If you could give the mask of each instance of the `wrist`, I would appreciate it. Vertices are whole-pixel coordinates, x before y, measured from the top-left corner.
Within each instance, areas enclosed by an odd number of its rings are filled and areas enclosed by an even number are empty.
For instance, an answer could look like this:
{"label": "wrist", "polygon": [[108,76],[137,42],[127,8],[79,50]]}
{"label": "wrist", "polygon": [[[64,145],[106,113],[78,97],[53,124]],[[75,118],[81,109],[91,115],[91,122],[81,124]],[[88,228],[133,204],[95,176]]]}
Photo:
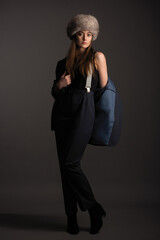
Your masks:
{"label": "wrist", "polygon": [[56,84],[57,89],[59,89],[59,91],[62,87],[61,81],[59,80]]}

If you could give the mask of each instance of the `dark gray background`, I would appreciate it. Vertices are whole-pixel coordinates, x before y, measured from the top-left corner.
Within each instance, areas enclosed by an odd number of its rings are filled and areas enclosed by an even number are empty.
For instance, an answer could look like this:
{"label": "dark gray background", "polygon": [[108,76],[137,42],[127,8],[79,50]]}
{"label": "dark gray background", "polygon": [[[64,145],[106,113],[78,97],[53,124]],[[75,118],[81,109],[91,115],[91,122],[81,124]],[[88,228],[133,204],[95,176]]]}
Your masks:
{"label": "dark gray background", "polygon": [[[119,144],[115,147],[96,147],[88,144],[82,160],[82,167],[87,176],[97,200],[101,203],[108,212],[102,231],[94,238],[103,240],[122,239],[138,239],[142,240],[151,239],[160,239],[158,228],[159,224],[159,202],[160,198],[159,191],[159,137],[160,133],[159,122],[159,62],[160,52],[159,10],[158,1],[101,1],[90,1],[82,0],[77,2],[72,0],[40,1],[6,1],[0,2],[0,46],[1,50],[0,79],[0,107],[1,111],[0,124],[0,207],[1,239],[71,239],[70,235],[65,232],[66,222],[60,176],[54,132],[51,131],[51,112],[54,101],[51,95],[51,90],[55,74],[55,69],[57,61],[65,57],[71,43],[66,34],[66,26],[71,17],[79,13],[92,14],[99,20],[100,28],[99,36],[92,46],[98,51],[102,51],[106,57],[109,75],[116,85],[121,97],[123,105],[123,125],[121,138]],[[89,234],[89,218],[86,213],[79,210],[78,216],[81,233],[75,238],[94,239]]]}

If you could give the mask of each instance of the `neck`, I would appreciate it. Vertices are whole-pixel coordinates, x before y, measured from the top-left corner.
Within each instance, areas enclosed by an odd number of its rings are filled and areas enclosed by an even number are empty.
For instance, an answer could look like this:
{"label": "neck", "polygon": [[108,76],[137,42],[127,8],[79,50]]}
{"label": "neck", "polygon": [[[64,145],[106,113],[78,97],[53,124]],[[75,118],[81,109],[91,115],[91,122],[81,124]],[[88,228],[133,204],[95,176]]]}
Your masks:
{"label": "neck", "polygon": [[79,56],[83,56],[85,51],[85,48],[78,48],[78,54]]}

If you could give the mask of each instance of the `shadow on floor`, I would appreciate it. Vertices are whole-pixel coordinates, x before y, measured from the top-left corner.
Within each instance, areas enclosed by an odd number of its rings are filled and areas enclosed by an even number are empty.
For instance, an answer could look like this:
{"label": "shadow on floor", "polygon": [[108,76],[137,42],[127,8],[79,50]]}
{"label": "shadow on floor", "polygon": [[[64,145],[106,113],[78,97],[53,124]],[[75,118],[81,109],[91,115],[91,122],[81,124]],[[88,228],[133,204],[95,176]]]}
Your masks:
{"label": "shadow on floor", "polygon": [[0,214],[0,225],[4,227],[20,228],[25,229],[39,229],[57,231],[65,231],[66,225],[62,222],[64,222],[63,218],[61,218],[58,216],[48,216],[30,215],[12,214]]}
{"label": "shadow on floor", "polygon": [[[38,229],[56,231],[66,232],[67,220],[67,216],[64,224],[64,218],[60,216],[49,216],[31,215],[13,214],[0,214],[0,226],[5,227],[13,228],[30,229]],[[80,230],[85,231],[89,231],[89,228],[84,227],[80,227]]]}

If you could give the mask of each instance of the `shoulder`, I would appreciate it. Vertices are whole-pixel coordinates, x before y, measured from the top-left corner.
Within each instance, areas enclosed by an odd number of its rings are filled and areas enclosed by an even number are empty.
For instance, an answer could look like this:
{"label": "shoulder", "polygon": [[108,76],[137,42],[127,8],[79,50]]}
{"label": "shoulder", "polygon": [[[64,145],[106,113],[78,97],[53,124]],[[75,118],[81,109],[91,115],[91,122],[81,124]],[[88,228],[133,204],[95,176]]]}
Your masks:
{"label": "shoulder", "polygon": [[60,60],[57,62],[56,71],[56,75],[58,79],[59,77],[60,76],[64,73],[65,69],[66,58],[64,58]]}
{"label": "shoulder", "polygon": [[57,68],[60,69],[64,69],[65,68],[66,58],[66,57],[62,59],[60,59],[57,63]]}
{"label": "shoulder", "polygon": [[65,62],[67,58],[66,56],[65,58],[64,58],[59,61],[64,62]]}
{"label": "shoulder", "polygon": [[95,53],[95,59],[97,62],[101,62],[106,61],[106,57],[105,57],[104,53],[98,51],[96,52]]}
{"label": "shoulder", "polygon": [[66,62],[67,57],[66,57],[62,59],[60,59],[57,63],[57,64],[64,65]]}
{"label": "shoulder", "polygon": [[98,69],[98,66],[102,65],[106,65],[106,57],[105,57],[104,53],[97,51],[96,53],[95,51],[94,57],[96,69]]}

